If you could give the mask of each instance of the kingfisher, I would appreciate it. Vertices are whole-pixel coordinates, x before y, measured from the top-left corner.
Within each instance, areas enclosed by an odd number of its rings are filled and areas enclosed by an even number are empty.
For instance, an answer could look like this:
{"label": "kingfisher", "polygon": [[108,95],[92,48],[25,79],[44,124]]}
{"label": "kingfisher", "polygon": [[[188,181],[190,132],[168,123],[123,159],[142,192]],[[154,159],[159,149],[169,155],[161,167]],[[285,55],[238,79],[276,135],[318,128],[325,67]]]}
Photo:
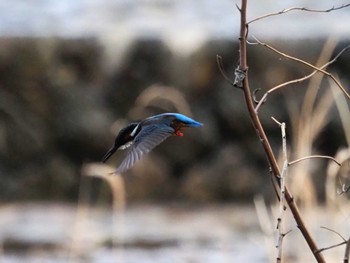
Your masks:
{"label": "kingfisher", "polygon": [[131,123],[121,129],[116,137],[114,144],[102,158],[102,162],[106,162],[113,154],[117,149],[124,150],[128,148],[126,156],[117,169],[115,173],[123,173],[133,166],[141,157],[143,155],[149,152],[171,135],[182,137],[183,135],[182,129],[186,127],[200,127],[204,125],[182,114],[176,113],[163,113],[161,114],[149,117],[141,121]]}

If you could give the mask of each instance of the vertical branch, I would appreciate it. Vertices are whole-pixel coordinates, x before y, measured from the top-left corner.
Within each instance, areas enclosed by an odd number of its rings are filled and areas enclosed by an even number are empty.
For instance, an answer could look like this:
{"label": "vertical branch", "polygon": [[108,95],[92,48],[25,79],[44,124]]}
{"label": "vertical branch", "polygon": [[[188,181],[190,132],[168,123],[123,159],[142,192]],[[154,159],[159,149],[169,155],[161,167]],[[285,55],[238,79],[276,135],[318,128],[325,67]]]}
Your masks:
{"label": "vertical branch", "polygon": [[278,241],[277,245],[276,247],[278,251],[276,261],[277,263],[281,263],[282,261],[282,249],[283,239],[285,236],[283,225],[283,217],[285,209],[285,204],[284,206],[285,200],[285,179],[284,179],[286,175],[288,167],[288,163],[287,160],[284,160],[283,168],[280,181],[281,183],[281,187],[280,189],[281,191],[279,203],[279,215],[277,221]]}
{"label": "vertical branch", "polygon": [[246,76],[243,81],[243,86],[244,96],[246,104],[252,123],[263,146],[268,159],[271,166],[272,173],[276,176],[272,176],[272,180],[275,191],[277,195],[279,192],[279,183],[277,178],[280,174],[279,168],[271,147],[268,141],[264,130],[262,126],[259,118],[255,110],[253,98],[250,89],[248,78],[247,53],[247,38],[246,40],[247,33],[246,16],[247,4],[247,0],[242,0],[242,5],[240,10],[241,16],[240,34],[239,41],[240,63],[239,67],[241,71],[246,71]]}
{"label": "vertical branch", "polygon": [[[243,88],[246,105],[253,125],[261,142],[270,165],[273,173],[272,179],[275,190],[280,188],[280,171],[275,157],[259,118],[254,108],[254,102],[251,93],[248,80],[248,72],[243,81]],[[316,244],[305,225],[298,208],[295,203],[293,198],[286,186],[285,191],[285,198],[298,227],[307,243],[317,262],[326,262],[321,254],[315,252],[319,250]],[[241,71],[246,72],[248,68],[247,63],[247,48],[246,50],[247,42],[247,22],[246,18],[247,4],[247,0],[242,0],[240,12],[241,17],[240,34],[239,40],[240,60],[240,64],[239,66]]]}
{"label": "vertical branch", "polygon": [[283,168],[280,177],[280,190],[279,211],[277,221],[277,225],[278,241],[276,247],[278,251],[277,252],[277,256],[276,261],[277,263],[281,263],[282,261],[282,249],[283,239],[285,235],[283,231],[284,231],[283,224],[283,217],[285,209],[285,177],[287,173],[288,167],[287,149],[286,136],[285,127],[285,123],[280,123],[276,120],[273,118],[274,121],[278,123],[281,129],[282,139],[282,146],[283,160],[284,160],[283,164]]}

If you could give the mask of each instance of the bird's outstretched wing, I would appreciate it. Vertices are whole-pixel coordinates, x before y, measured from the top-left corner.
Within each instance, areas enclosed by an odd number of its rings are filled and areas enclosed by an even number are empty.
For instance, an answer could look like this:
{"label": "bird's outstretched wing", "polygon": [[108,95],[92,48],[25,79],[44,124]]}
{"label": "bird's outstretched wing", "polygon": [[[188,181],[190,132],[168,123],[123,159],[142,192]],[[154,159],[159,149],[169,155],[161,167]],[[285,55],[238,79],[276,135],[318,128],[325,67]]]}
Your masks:
{"label": "bird's outstretched wing", "polygon": [[147,153],[157,146],[167,138],[174,133],[174,129],[167,125],[155,124],[153,125],[148,125],[142,128],[138,135],[135,138],[133,143],[128,152],[126,156],[120,165],[117,169],[116,173],[122,173],[124,172],[134,165],[134,163],[140,159],[142,155]]}

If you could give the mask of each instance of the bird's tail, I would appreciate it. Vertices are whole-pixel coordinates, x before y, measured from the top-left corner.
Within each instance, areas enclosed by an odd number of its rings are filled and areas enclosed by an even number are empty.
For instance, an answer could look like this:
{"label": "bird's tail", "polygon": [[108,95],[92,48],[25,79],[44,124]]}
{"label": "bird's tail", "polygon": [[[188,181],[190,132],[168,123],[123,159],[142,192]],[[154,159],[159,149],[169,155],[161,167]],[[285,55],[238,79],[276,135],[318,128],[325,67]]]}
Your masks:
{"label": "bird's tail", "polygon": [[103,162],[103,163],[107,161],[110,157],[117,149],[118,148],[114,146],[112,147],[108,150],[108,151],[103,157],[101,161]]}

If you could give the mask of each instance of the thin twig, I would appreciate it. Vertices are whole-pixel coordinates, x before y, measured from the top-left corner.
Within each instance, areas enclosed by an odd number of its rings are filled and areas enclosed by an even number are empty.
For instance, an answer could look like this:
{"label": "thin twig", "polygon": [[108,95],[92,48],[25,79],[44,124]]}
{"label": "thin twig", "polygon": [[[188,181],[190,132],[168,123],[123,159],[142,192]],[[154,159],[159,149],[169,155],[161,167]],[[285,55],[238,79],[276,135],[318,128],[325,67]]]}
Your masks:
{"label": "thin twig", "polygon": [[341,163],[340,163],[334,158],[330,156],[318,155],[310,155],[312,156],[308,156],[300,158],[296,160],[292,161],[288,163],[289,166],[299,162],[302,161],[314,158],[318,158],[329,159],[333,161],[338,165],[341,166]]}
{"label": "thin twig", "polygon": [[[311,73],[303,77],[285,82],[278,85],[268,90],[259,101],[256,106],[255,111],[258,112],[258,110],[262,104],[266,101],[268,95],[273,92],[281,88],[292,84],[299,83],[306,80],[310,78],[318,72],[319,71],[315,70]],[[334,62],[346,51],[350,48],[350,45],[349,45],[344,48],[331,60],[326,63],[320,67],[320,69],[324,69]],[[257,43],[251,43],[254,44],[259,44]]]}
{"label": "thin twig", "polygon": [[327,230],[339,236],[343,241],[347,242],[347,239],[346,239],[338,232],[334,230],[327,227],[321,226],[320,228]]}
{"label": "thin twig", "polygon": [[295,11],[303,11],[310,12],[325,13],[330,12],[332,11],[341,9],[350,6],[350,2],[349,4],[344,4],[338,7],[334,7],[334,6],[331,8],[323,10],[312,9],[301,7],[293,7],[284,9],[281,11],[275,13],[271,13],[260,16],[247,22],[247,26],[248,25],[259,20],[269,17],[283,14],[288,12]]}
{"label": "thin twig", "polygon": [[257,105],[259,102],[259,100],[257,100],[256,95],[256,94],[262,89],[258,88],[254,90],[253,93],[253,100]]}
{"label": "thin twig", "polygon": [[241,8],[239,7],[237,3],[235,5],[239,12],[241,12]]}
{"label": "thin twig", "polygon": [[255,39],[260,45],[264,46],[278,54],[284,56],[284,57],[298,62],[326,75],[332,79],[335,83],[341,90],[348,99],[350,99],[350,95],[347,93],[345,89],[337,79],[330,73],[307,62],[303,60],[284,53],[269,45],[260,41],[256,38]]}
{"label": "thin twig", "polygon": [[347,243],[347,241],[344,241],[337,244],[333,245],[330,245],[332,246],[322,248],[316,251],[316,253],[320,253],[327,250],[337,247],[338,247]]}
{"label": "thin twig", "polygon": [[271,118],[274,122],[280,126],[283,124],[276,119],[277,118],[272,117]]}
{"label": "thin twig", "polygon": [[346,185],[345,183],[342,183],[340,176],[339,178],[339,182],[341,186],[341,190],[339,192],[337,189],[337,194],[340,195],[341,195],[348,192],[350,189],[350,185]]}
{"label": "thin twig", "polygon": [[327,227],[321,226],[321,228],[329,231],[335,234],[341,238],[344,241],[334,245],[332,245],[328,247],[322,248],[317,251],[316,252],[316,253],[320,253],[326,250],[332,249],[333,248],[338,247],[347,243],[347,241],[341,234],[334,230]]}
{"label": "thin twig", "polygon": [[227,75],[225,72],[224,67],[223,69],[222,58],[220,55],[216,55],[217,64],[220,71],[220,72],[226,81],[234,87],[237,87]]}
{"label": "thin twig", "polygon": [[[284,57],[291,60],[296,61],[313,69],[317,72],[320,72],[331,78],[338,87],[349,100],[350,100],[350,96],[340,82],[330,73],[303,60],[292,56],[282,52],[271,46],[267,44],[262,42],[255,37],[254,37],[257,42],[255,42],[267,48]],[[281,87],[277,86],[272,91],[270,90],[266,93],[264,95],[256,107],[255,111],[257,112],[257,111],[263,102],[265,101],[268,94],[269,93]],[[302,78],[301,78],[300,82],[306,79],[311,77],[313,73],[312,73],[307,76]],[[341,53],[348,49],[350,47],[346,47]],[[292,81],[290,81],[292,82],[287,84],[295,83],[296,82]],[[279,85],[284,86],[285,86],[284,83]],[[294,80],[297,82],[299,82],[299,80]]]}
{"label": "thin twig", "polygon": [[257,104],[256,109],[255,107],[255,112],[258,113],[258,111],[261,106],[261,105],[265,103],[267,99],[267,97],[270,92],[269,91],[265,93],[262,98],[261,98]]}

